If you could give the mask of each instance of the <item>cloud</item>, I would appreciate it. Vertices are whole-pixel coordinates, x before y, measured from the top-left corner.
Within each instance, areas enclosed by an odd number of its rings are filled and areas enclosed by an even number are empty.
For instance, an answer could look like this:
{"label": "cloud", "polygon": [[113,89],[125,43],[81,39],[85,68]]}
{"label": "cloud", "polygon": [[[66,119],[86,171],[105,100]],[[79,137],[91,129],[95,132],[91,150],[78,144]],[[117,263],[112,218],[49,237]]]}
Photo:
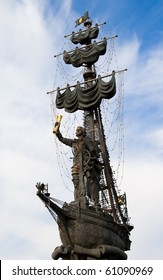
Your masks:
{"label": "cloud", "polygon": [[146,157],[141,157],[132,159],[128,159],[125,165],[125,171],[124,182],[126,193],[127,193],[128,203],[129,216],[131,216],[131,223],[133,223],[135,227],[131,235],[132,244],[131,248],[131,252],[129,252],[129,259],[162,259],[162,255],[163,229],[161,222],[163,209],[162,198],[163,191],[162,190],[162,183],[163,178],[162,167],[162,161],[156,159],[151,156]]}
{"label": "cloud", "polygon": [[[141,43],[135,35],[129,41],[117,46],[118,59],[119,69],[129,68],[124,77],[124,122],[125,126],[124,133],[124,163],[121,161],[121,170],[117,169],[123,179],[120,187],[122,192],[126,190],[128,202],[128,209],[131,220],[135,227],[131,235],[132,245],[131,252],[128,252],[129,259],[162,259],[162,238],[163,228],[161,224],[163,210],[162,201],[163,192],[162,183],[162,150],[162,141],[163,137],[162,128],[162,108],[163,104],[162,95],[163,86],[162,79],[162,70],[163,56],[162,43],[144,51],[141,50]],[[117,160],[111,152],[111,163],[114,169],[117,165]]]}
{"label": "cloud", "polygon": [[151,152],[158,156],[162,157],[161,149],[158,147],[157,142],[161,143],[162,139],[161,128],[162,130],[162,112],[163,100],[162,96],[163,86],[162,79],[163,71],[162,73],[163,55],[162,41],[157,45],[145,50],[141,50],[141,43],[135,35],[131,40],[118,46],[118,60],[121,70],[124,64],[128,70],[125,74],[124,87],[125,91],[124,100],[124,105],[125,109],[124,113],[125,119],[125,139],[127,148],[131,154],[135,152],[138,153],[147,152],[147,153]]}
{"label": "cloud", "polygon": [[[64,1],[53,17],[49,7],[44,1],[10,1],[6,1],[1,5],[0,18],[0,32],[2,40],[0,45],[1,67],[0,79],[1,89],[0,93],[1,97],[1,114],[0,123],[1,137],[0,144],[1,156],[0,161],[1,167],[0,174],[1,190],[0,190],[2,201],[1,206],[1,221],[3,225],[1,233],[1,259],[25,259],[50,258],[49,250],[46,250],[47,243],[43,243],[43,236],[47,235],[50,251],[51,253],[53,249],[54,231],[55,227],[52,219],[42,204],[36,196],[35,184],[39,181],[48,182],[51,187],[58,185],[58,190],[56,194],[59,198],[60,188],[59,171],[55,169],[57,162],[55,158],[55,149],[51,121],[49,99],[46,93],[52,86],[53,80],[54,64],[53,57],[54,53],[61,41],[60,32],[67,26],[62,24],[61,14],[68,16],[70,11],[71,1]],[[49,14],[48,21],[46,21],[45,12]],[[51,232],[51,238],[47,234]]]}
{"label": "cloud", "polygon": [[163,153],[162,146],[162,121],[163,117],[162,112],[163,100],[162,96],[163,86],[162,79],[163,71],[162,73],[163,55],[162,42],[144,51],[141,50],[141,42],[134,36],[132,40],[118,48],[120,55],[120,61],[125,62],[128,71],[125,75],[125,141],[125,158],[123,180],[123,185],[122,189],[127,192],[129,213],[131,216],[131,221],[135,226],[130,238],[133,242],[131,250],[128,255],[130,259],[162,259],[162,246],[163,240],[162,238],[163,228],[161,224],[163,210],[162,201],[163,192],[162,185],[162,157]]}

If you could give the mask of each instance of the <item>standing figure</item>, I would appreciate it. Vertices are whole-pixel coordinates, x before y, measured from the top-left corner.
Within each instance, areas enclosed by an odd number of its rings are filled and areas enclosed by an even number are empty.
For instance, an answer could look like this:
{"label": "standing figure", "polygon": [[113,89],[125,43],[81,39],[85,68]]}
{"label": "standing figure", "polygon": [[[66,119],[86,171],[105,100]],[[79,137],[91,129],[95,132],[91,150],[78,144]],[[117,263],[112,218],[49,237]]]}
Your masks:
{"label": "standing figure", "polygon": [[65,138],[62,135],[59,128],[54,132],[59,140],[66,145],[72,147],[72,151],[74,156],[73,159],[73,164],[71,170],[72,175],[72,179],[74,186],[74,199],[76,200],[83,196],[88,195],[89,198],[93,200],[95,204],[98,204],[99,196],[99,185],[100,175],[102,168],[100,163],[98,159],[98,155],[97,146],[93,144],[93,143],[89,137],[86,137],[86,132],[84,127],[78,126],[76,129],[76,133],[77,139]]}

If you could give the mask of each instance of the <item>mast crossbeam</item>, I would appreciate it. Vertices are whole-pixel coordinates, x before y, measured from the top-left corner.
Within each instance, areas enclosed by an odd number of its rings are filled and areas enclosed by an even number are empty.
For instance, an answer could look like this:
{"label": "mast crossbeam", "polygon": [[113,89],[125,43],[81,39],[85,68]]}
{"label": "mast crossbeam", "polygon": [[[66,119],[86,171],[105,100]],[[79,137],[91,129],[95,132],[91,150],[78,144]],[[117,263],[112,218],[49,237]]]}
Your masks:
{"label": "mast crossbeam", "polygon": [[[73,32],[70,34],[64,36],[64,38],[71,37],[69,36],[80,34],[78,33],[83,33],[87,30],[81,30],[81,29],[77,32]],[[91,27],[90,30],[91,30],[97,26],[101,26],[106,24],[106,22],[103,23],[94,25],[96,26],[95,27]]]}
{"label": "mast crossbeam", "polygon": [[[78,85],[82,85],[95,81],[99,78],[102,78],[100,79],[105,78],[110,76],[114,76],[112,75],[126,71],[128,70],[126,69],[122,69],[124,70],[114,71],[112,73],[102,76],[99,75],[97,78],[92,79],[79,83],[78,81]],[[68,86],[69,88],[76,87],[76,84],[72,85],[68,85],[66,87],[60,88],[58,87],[57,89],[47,92],[47,94],[52,94],[58,91],[58,90],[62,91],[60,90],[65,90],[67,87]]]}
{"label": "mast crossbeam", "polygon": [[[104,39],[94,43],[98,44],[97,45],[104,41],[105,40],[110,40],[115,38],[119,36],[117,35],[113,35],[115,36],[106,37],[108,38],[102,38]],[[69,54],[74,52],[74,50],[71,50],[67,52],[65,51],[59,54],[55,55],[54,54],[54,58],[55,58],[62,55],[66,53]],[[81,49],[79,50],[84,49],[86,49],[84,48],[89,47],[93,45],[91,44],[85,46],[83,47],[79,47],[81,48],[76,47],[76,49]]]}

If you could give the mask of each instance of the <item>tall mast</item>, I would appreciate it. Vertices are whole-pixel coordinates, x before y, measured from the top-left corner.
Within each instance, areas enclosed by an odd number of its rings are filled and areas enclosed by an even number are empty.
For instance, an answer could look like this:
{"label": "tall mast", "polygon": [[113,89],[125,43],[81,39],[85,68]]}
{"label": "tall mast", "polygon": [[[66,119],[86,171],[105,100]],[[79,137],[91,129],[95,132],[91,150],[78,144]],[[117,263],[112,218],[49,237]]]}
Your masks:
{"label": "tall mast", "polygon": [[[115,189],[115,185],[112,172],[110,165],[110,162],[109,155],[106,143],[104,128],[103,126],[101,113],[100,106],[99,106],[93,110],[86,111],[85,109],[84,114],[84,125],[88,134],[91,138],[93,142],[98,141],[99,141],[100,145],[101,154],[103,163],[103,169],[105,180],[104,180],[103,184],[102,195],[107,202],[109,204],[115,221],[120,222],[121,219],[123,223],[124,221],[123,215],[120,208],[118,204],[118,199],[117,194]],[[90,81],[90,82],[85,84],[86,89],[90,87],[94,84],[93,83],[92,79],[96,78],[96,74],[95,65],[91,65],[87,64],[86,69],[86,70],[83,75],[84,79],[85,82]],[[87,30],[91,28],[92,24],[92,20],[89,18],[84,22],[84,26],[85,26]],[[108,190],[108,195],[103,193],[105,188]],[[90,46],[91,42],[91,41],[87,42]],[[89,46],[86,45],[86,48],[89,48]],[[95,134],[95,130],[97,131],[96,136]],[[106,186],[105,186],[104,188],[104,182],[105,182]]]}
{"label": "tall mast", "polygon": [[[87,111],[85,109],[84,114],[84,125],[86,129],[87,135],[88,133],[90,137],[93,142],[95,141],[94,124],[94,114],[93,110]],[[86,70],[83,75],[84,81],[86,82],[95,78],[96,78],[96,74],[95,67],[94,67],[91,65],[87,64],[86,69]],[[92,24],[92,20],[90,18],[86,18],[88,19],[84,22],[84,25],[88,31],[91,28]],[[85,86],[86,88],[90,88],[92,86],[93,82],[94,81],[90,81],[90,82],[85,84]],[[86,48],[90,49],[89,48],[90,43],[91,45],[91,40],[87,43]]]}

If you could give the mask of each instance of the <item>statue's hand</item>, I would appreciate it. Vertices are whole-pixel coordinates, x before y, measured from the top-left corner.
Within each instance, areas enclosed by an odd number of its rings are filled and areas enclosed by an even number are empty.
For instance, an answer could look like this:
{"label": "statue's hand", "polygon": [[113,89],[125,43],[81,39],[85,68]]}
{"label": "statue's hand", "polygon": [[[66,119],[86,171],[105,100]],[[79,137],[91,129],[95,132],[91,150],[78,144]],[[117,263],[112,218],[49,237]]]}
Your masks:
{"label": "statue's hand", "polygon": [[56,121],[53,129],[53,133],[57,135],[59,132],[59,125],[61,125],[57,122]]}
{"label": "statue's hand", "polygon": [[61,123],[62,117],[62,115],[57,115],[55,124],[53,129],[53,133],[57,135],[59,132],[59,128]]}

